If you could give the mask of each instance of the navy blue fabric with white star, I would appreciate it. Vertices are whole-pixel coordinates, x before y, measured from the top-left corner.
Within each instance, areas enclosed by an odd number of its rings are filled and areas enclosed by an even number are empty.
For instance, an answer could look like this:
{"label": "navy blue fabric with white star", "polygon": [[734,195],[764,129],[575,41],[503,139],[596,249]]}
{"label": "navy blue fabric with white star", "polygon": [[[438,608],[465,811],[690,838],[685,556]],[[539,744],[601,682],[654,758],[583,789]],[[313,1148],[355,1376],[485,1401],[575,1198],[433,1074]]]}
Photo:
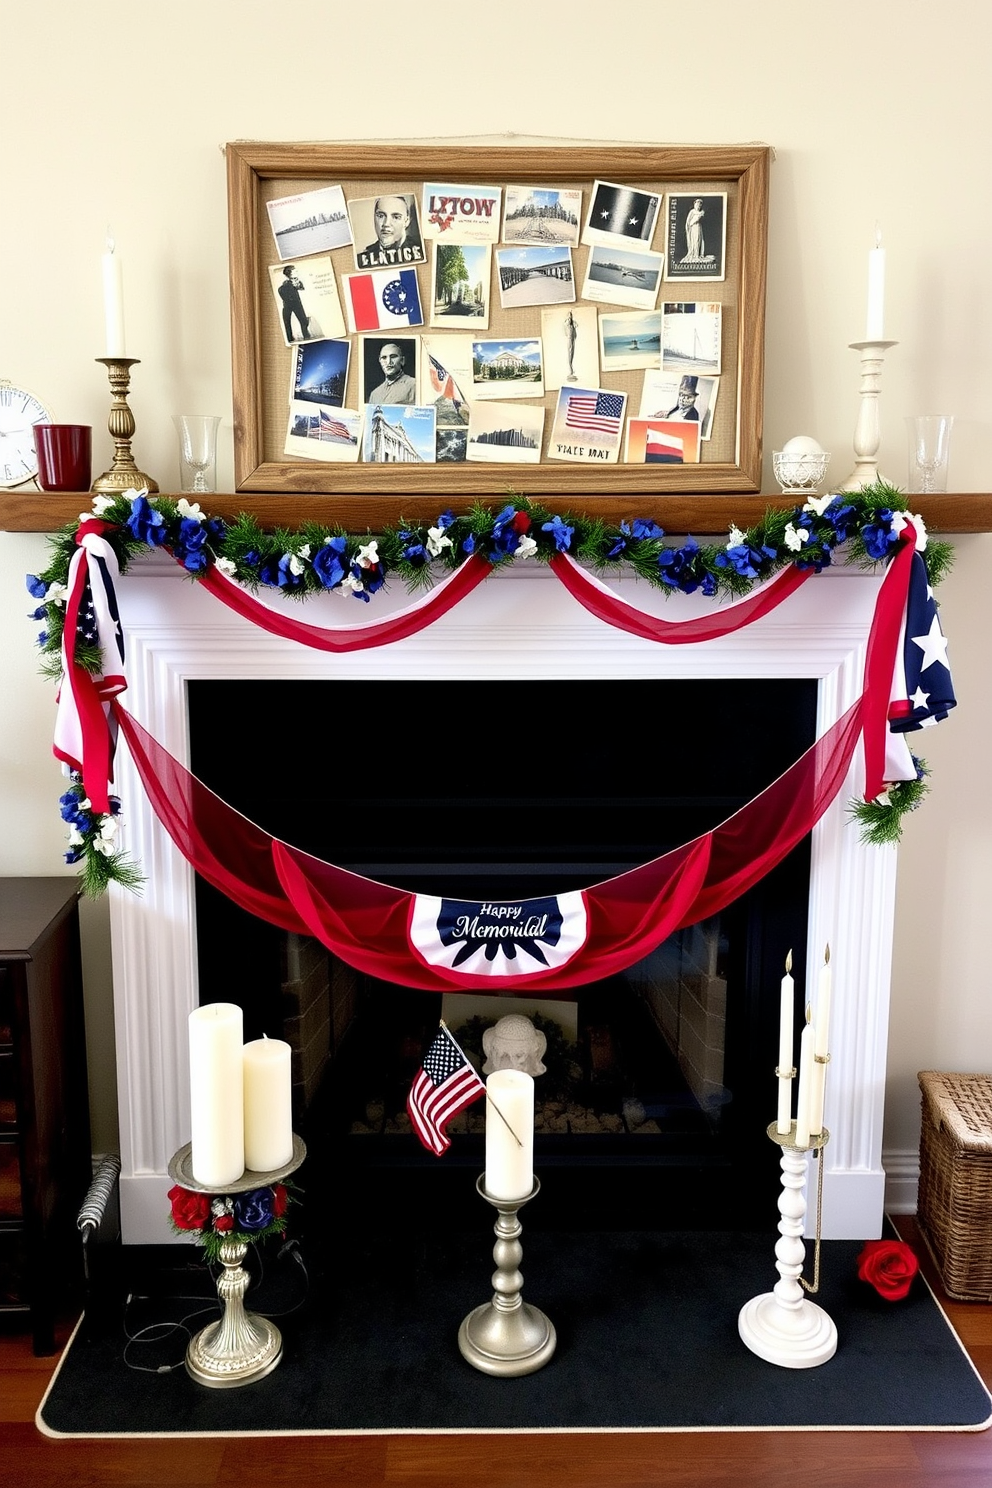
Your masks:
{"label": "navy blue fabric with white star", "polygon": [[947,643],[941,631],[937,608],[922,556],[916,551],[911,565],[904,646],[905,699],[895,698],[889,726],[893,732],[911,732],[943,720],[956,703],[951,675],[947,660]]}

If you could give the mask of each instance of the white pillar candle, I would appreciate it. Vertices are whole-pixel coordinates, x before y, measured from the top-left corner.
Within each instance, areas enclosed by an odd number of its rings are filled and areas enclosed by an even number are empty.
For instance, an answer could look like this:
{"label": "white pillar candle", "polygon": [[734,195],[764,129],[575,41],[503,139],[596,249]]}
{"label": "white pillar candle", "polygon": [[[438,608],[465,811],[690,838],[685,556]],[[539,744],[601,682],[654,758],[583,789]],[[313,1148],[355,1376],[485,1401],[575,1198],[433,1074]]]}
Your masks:
{"label": "white pillar candle", "polygon": [[799,1082],[798,1093],[795,1145],[800,1148],[808,1147],[811,1134],[811,1106],[814,1063],[814,1029],[808,1021],[802,1031],[800,1047]]}
{"label": "white pillar candle", "polygon": [[884,339],[884,296],[885,274],[885,251],[881,246],[881,230],[876,226],[876,246],[868,253],[868,288],[866,330],[866,341],[879,341]]}
{"label": "white pillar candle", "polygon": [[778,1099],[777,1132],[783,1135],[789,1132],[791,1123],[792,1077],[784,1073],[793,1067],[794,1011],[794,980],[791,974],[792,956],[791,949],[786,958],[786,972],[781,981],[780,998],[780,1023]]}
{"label": "white pillar candle", "polygon": [[126,356],[122,264],[120,257],[116,252],[114,239],[107,233],[106,250],[102,256],[102,270],[106,344],[105,355],[109,358],[122,358]]}
{"label": "white pillar candle", "polygon": [[191,1166],[194,1179],[200,1184],[218,1191],[241,1178],[244,1169],[243,1032],[243,1012],[236,1004],[210,1003],[195,1009],[189,1017],[191,1137]]}
{"label": "white pillar candle", "polygon": [[244,1081],[244,1159],[246,1168],[257,1172],[273,1172],[291,1162],[293,1151],[291,1053],[290,1045],[284,1041],[264,1038],[244,1044],[243,1055]]}
{"label": "white pillar candle", "polygon": [[492,1072],[487,1079],[485,1188],[495,1198],[525,1199],[533,1189],[534,1080],[532,1076],[520,1070],[506,1069]]}

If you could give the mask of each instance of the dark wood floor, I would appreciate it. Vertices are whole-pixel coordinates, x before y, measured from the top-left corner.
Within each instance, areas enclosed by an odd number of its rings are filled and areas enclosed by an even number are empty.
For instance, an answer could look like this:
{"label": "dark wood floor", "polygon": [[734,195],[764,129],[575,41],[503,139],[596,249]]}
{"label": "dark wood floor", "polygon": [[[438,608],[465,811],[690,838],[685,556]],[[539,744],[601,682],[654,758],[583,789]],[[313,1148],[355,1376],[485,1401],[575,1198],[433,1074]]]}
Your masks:
{"label": "dark wood floor", "polygon": [[[0,1485],[23,1484],[33,1488],[79,1488],[83,1485],[111,1485],[115,1488],[277,1488],[284,1484],[364,1488],[635,1488],[835,1488],[987,1488],[992,1484],[992,1433],[795,1433],[753,1432],[599,1436],[523,1435],[416,1437],[227,1439],[91,1442],[50,1440],[37,1431],[33,1417],[56,1360],[33,1358],[28,1335],[0,1337]],[[958,1304],[945,1300],[925,1258],[923,1266],[985,1382],[992,1387],[992,1304]],[[900,1220],[900,1230],[912,1243],[916,1238],[912,1220]]]}

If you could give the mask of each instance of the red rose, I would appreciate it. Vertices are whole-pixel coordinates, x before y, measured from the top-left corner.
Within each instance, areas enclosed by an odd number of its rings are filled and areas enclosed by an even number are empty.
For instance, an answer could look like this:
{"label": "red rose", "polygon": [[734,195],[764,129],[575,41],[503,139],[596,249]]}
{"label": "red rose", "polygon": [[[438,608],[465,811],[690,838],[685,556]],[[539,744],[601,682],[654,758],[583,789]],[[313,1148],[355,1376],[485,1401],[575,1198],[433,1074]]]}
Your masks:
{"label": "red rose", "polygon": [[530,516],[525,511],[517,510],[512,518],[511,525],[514,530],[519,533],[526,533],[532,525]]}
{"label": "red rose", "polygon": [[906,1296],[919,1269],[918,1258],[909,1245],[899,1240],[879,1240],[866,1242],[858,1258],[858,1278],[873,1286],[880,1296],[887,1300],[900,1300]]}
{"label": "red rose", "polygon": [[172,1208],[172,1220],[176,1227],[185,1230],[201,1230],[209,1220],[211,1200],[208,1195],[187,1190],[176,1184],[168,1193]]}
{"label": "red rose", "polygon": [[273,1186],[272,1194],[273,1196],[273,1211],[274,1217],[278,1218],[282,1216],[286,1211],[288,1203],[288,1195],[286,1187],[280,1183]]}
{"label": "red rose", "polygon": [[225,1212],[215,1217],[214,1222],[214,1229],[219,1232],[226,1232],[231,1231],[234,1227],[234,1218],[233,1214]]}

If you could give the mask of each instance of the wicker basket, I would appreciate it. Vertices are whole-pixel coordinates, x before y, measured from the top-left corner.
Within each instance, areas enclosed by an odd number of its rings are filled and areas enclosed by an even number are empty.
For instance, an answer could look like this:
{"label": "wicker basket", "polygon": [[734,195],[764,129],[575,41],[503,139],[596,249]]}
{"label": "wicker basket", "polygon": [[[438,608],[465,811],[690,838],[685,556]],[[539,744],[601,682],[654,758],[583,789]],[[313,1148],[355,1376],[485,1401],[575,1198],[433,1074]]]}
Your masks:
{"label": "wicker basket", "polygon": [[922,1094],[922,1120],[917,1223],[938,1267],[947,1295],[958,1300],[992,1300],[992,1075],[958,1074],[923,1071],[918,1076]]}

